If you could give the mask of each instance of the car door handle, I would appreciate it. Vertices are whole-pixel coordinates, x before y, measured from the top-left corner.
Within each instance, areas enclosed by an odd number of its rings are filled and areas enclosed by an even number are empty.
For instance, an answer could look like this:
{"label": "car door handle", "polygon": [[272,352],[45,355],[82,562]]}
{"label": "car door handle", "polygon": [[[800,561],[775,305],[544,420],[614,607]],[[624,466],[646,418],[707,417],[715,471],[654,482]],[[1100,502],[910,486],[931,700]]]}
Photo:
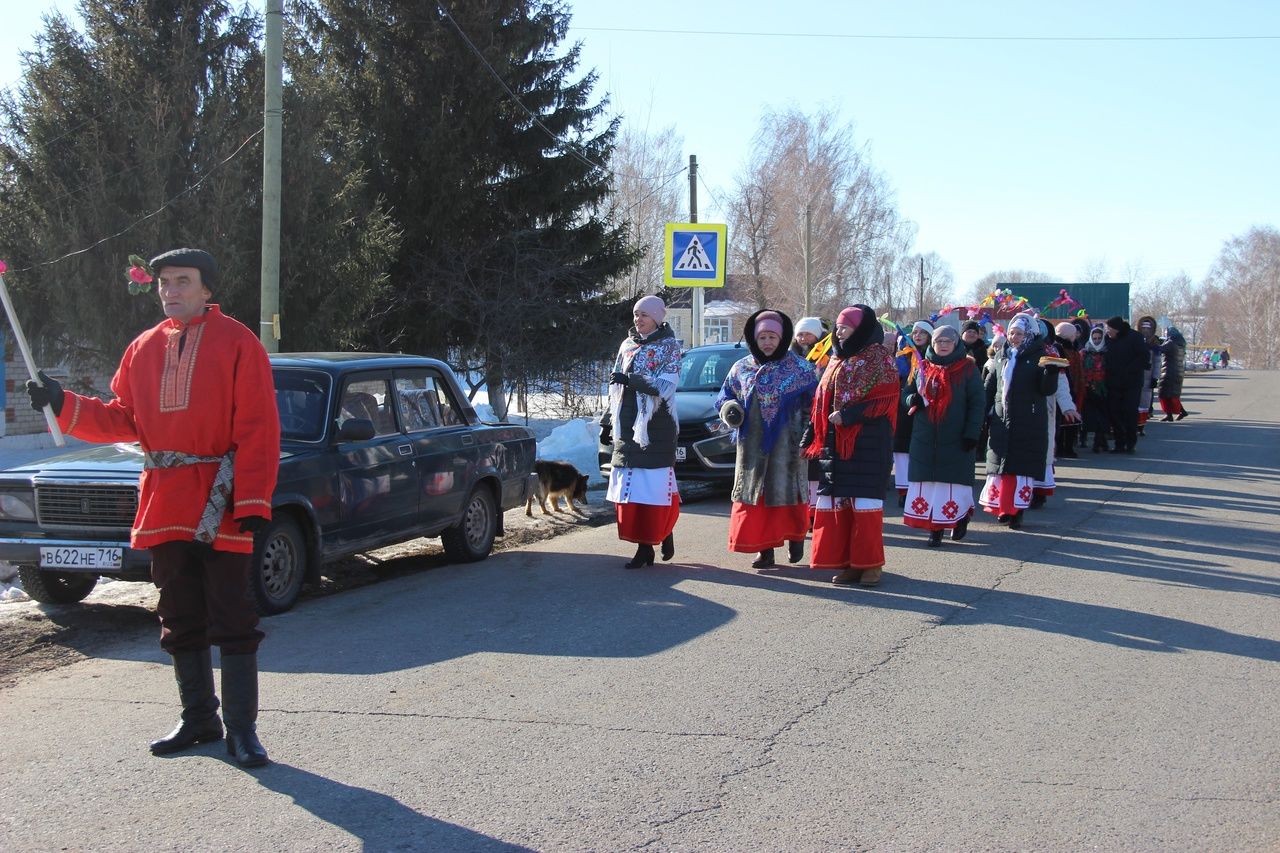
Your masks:
{"label": "car door handle", "polygon": [[473,435],[469,433],[464,433],[461,438],[462,444],[469,446],[475,444],[475,439]]}
{"label": "car door handle", "polygon": [[398,445],[397,450],[401,456],[409,456],[413,454],[413,448],[411,444]]}

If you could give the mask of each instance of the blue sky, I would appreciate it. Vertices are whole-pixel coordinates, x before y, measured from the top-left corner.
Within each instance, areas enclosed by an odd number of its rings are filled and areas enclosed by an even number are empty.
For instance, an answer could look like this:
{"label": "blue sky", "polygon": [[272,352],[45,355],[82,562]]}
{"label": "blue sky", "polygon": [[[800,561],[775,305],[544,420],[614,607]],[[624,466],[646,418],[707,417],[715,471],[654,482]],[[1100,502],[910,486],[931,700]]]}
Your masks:
{"label": "blue sky", "polygon": [[[673,125],[713,190],[727,191],[746,158],[764,109],[835,107],[894,187],[901,214],[919,224],[916,251],[935,251],[952,266],[960,293],[989,271],[1012,268],[1038,269],[1067,281],[1101,261],[1113,280],[1124,279],[1135,265],[1146,280],[1184,271],[1200,281],[1225,241],[1255,225],[1280,223],[1280,40],[1203,40],[1207,36],[1280,36],[1280,3],[1271,0],[1010,2],[871,2],[680,0],[569,0],[574,16],[569,38],[583,42],[582,65],[600,72],[599,88],[628,122],[655,131]],[[12,83],[20,74],[15,51],[29,47],[43,11],[75,4],[0,1],[7,27],[0,82]],[[700,186],[700,220],[723,221],[723,212]],[[1060,41],[1044,37],[1136,37],[1132,40]],[[887,36],[892,38],[837,38],[820,34]]]}

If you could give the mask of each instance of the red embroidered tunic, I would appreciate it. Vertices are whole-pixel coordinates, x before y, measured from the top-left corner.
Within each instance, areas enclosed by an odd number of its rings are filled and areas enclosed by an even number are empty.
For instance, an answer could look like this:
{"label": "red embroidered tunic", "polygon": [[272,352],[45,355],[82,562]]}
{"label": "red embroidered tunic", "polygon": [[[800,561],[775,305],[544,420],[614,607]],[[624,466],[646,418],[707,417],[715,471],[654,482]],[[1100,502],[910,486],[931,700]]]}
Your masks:
{"label": "red embroidered tunic", "polygon": [[[216,550],[251,554],[253,534],[241,532],[235,519],[256,516],[270,517],[280,455],[280,431],[269,359],[255,334],[214,305],[185,325],[170,318],[138,336],[126,350],[110,386],[117,399],[108,402],[67,392],[58,420],[63,432],[91,442],[140,442],[144,451],[167,450],[217,458],[234,449],[233,503],[227,509],[213,545]],[[130,538],[134,548],[146,548],[168,541],[193,539],[218,468],[217,462],[142,471],[139,504]],[[179,354],[179,342],[185,331],[186,339]]]}

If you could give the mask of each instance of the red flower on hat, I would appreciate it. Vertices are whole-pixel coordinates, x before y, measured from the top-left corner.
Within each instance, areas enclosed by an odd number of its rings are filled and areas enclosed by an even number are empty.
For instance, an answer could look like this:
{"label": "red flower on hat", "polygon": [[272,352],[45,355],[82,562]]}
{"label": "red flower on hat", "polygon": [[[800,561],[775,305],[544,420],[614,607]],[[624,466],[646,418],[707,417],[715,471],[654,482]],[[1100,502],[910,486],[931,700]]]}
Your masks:
{"label": "red flower on hat", "polygon": [[141,257],[132,253],[128,258],[130,265],[127,269],[127,276],[129,280],[128,288],[130,293],[135,295],[141,292],[148,292],[151,288],[151,284],[154,280],[153,272],[147,262]]}

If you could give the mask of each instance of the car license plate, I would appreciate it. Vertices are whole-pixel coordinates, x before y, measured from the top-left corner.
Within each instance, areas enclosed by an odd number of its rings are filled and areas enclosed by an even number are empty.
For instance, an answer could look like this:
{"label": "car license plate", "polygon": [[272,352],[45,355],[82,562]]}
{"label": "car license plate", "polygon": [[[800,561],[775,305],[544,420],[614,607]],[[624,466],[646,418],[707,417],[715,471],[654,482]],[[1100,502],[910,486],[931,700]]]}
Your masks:
{"label": "car license plate", "polygon": [[677,446],[676,450],[675,461],[678,462],[684,462],[687,458],[687,448],[683,446]]}
{"label": "car license plate", "polygon": [[112,569],[122,568],[122,547],[83,546],[67,547],[40,547],[40,568]]}

